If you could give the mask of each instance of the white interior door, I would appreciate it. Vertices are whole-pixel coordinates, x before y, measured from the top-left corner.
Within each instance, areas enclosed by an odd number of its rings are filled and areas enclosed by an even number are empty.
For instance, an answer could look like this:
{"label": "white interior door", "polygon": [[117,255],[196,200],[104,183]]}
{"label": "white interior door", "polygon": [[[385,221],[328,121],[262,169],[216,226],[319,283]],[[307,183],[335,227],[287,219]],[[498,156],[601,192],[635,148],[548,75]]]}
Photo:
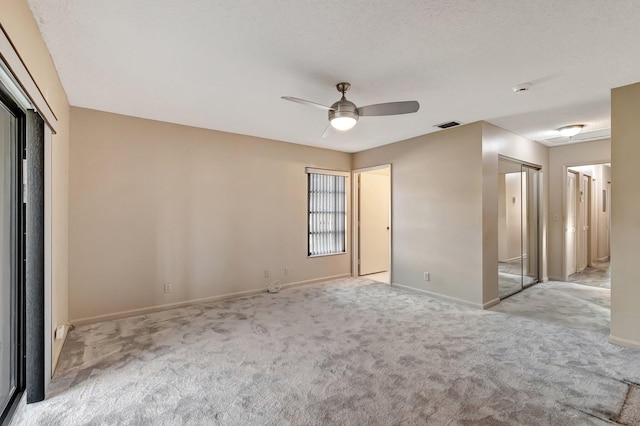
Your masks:
{"label": "white interior door", "polygon": [[539,263],[539,246],[540,226],[539,222],[540,218],[540,189],[542,186],[543,175],[541,171],[533,168],[524,168],[526,176],[526,192],[523,187],[523,199],[526,193],[526,203],[522,204],[527,207],[523,212],[523,223],[527,225],[523,227],[523,237],[526,242],[522,247],[527,247],[526,258],[526,262],[523,262],[523,283],[525,286],[538,282],[540,278]]}
{"label": "white interior door", "polygon": [[565,228],[566,256],[566,272],[567,276],[577,272],[577,258],[576,254],[577,244],[576,238],[577,216],[577,208],[576,204],[577,198],[577,192],[576,188],[577,182],[576,173],[569,171],[567,173],[567,212]]}
{"label": "white interior door", "polygon": [[359,177],[359,219],[360,223],[359,230],[359,249],[360,256],[359,275],[363,275],[386,271],[389,267],[389,235],[390,187],[390,178],[387,171],[386,175],[377,171],[361,173]]}
{"label": "white interior door", "polygon": [[606,243],[605,244],[606,249],[605,250],[605,257],[610,259],[610,234],[611,212],[611,182],[607,182],[605,218],[606,217],[605,239]]}
{"label": "white interior door", "polygon": [[582,175],[581,180],[581,187],[579,199],[579,214],[578,229],[580,230],[577,269],[581,271],[585,269],[588,265],[588,241],[589,219],[589,191],[590,177],[586,175]]}
{"label": "white interior door", "polygon": [[590,190],[590,202],[591,210],[590,217],[589,242],[590,251],[589,267],[594,263],[592,262],[597,262],[598,254],[598,214],[599,216],[597,197],[598,199],[597,184],[597,180],[592,176]]}

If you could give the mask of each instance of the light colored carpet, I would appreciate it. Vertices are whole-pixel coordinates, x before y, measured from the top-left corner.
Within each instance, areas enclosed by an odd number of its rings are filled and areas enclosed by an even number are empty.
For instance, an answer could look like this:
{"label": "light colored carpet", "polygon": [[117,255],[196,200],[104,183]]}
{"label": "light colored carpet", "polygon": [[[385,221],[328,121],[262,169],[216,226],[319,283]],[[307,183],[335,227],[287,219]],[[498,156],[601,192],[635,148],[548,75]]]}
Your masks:
{"label": "light colored carpet", "polygon": [[585,285],[607,288],[611,289],[610,262],[593,262],[592,266],[586,268],[582,271],[573,274],[568,277],[568,281],[578,283]]}
{"label": "light colored carpet", "polygon": [[[608,424],[619,416],[630,387],[623,380],[640,383],[640,352],[607,344],[605,296],[579,293],[580,286],[569,283],[544,297],[545,286],[553,290],[554,283],[539,284],[506,300],[492,310],[481,311],[362,279],[347,279],[285,290],[277,294],[265,294],[79,327],[70,332],[48,400],[28,406],[20,421],[29,425],[200,425],[204,424],[379,425],[395,424],[578,425]],[[595,316],[580,310],[586,307],[599,315],[593,322],[580,319]],[[565,326],[560,318],[578,318]]]}
{"label": "light colored carpet", "polygon": [[498,278],[499,298],[503,299],[517,292],[522,290],[524,285],[525,287],[529,285],[534,284],[534,279],[528,276],[523,277],[519,274],[514,274],[502,272],[498,272]]}

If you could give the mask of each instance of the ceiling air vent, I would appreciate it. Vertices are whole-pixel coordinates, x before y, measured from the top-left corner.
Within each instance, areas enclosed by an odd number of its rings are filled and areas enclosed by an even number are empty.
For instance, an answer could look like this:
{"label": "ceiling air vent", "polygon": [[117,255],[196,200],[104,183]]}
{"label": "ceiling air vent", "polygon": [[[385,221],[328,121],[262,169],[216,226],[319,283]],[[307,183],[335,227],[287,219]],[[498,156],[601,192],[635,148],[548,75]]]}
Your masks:
{"label": "ceiling air vent", "polygon": [[454,121],[450,121],[452,122],[447,122],[435,125],[434,127],[438,127],[442,129],[446,129],[452,127],[459,126],[460,124],[461,123]]}

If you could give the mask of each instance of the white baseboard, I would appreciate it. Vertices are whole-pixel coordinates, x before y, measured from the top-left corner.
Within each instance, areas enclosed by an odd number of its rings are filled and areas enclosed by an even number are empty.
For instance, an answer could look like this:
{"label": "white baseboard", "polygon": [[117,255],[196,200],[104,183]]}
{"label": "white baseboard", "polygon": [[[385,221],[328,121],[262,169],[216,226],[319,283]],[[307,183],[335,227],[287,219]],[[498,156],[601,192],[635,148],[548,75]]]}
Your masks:
{"label": "white baseboard", "polygon": [[422,289],[396,283],[392,283],[390,286],[400,288],[406,290],[420,293],[428,295],[433,297],[451,302],[460,304],[478,309],[483,309],[483,305],[471,302],[461,299],[437,293]]}
{"label": "white baseboard", "polygon": [[[77,325],[82,325],[111,320],[119,319],[167,310],[224,300],[263,293],[267,291],[267,287],[262,288],[231,293],[184,301],[123,311],[95,316],[76,319],[70,321],[70,324]],[[282,284],[281,288],[289,288],[317,283],[352,276],[349,273],[296,282]]]}
{"label": "white baseboard", "polygon": [[547,280],[550,281],[565,281],[563,277],[559,277],[549,276]]}
{"label": "white baseboard", "polygon": [[488,302],[483,303],[482,308],[484,309],[488,309],[500,303],[500,298],[496,298]]}
{"label": "white baseboard", "polygon": [[47,395],[50,382],[53,377],[55,373],[55,371],[60,360],[61,353],[68,336],[71,325],[69,322],[65,324],[65,330],[63,338],[60,347],[60,352],[58,352],[57,357],[55,361],[56,362],[52,364],[51,369],[51,379],[50,377],[46,384],[45,395]]}
{"label": "white baseboard", "polygon": [[610,335],[608,339],[609,342],[615,345],[621,346],[634,349],[640,349],[640,342],[630,340],[617,337]]}

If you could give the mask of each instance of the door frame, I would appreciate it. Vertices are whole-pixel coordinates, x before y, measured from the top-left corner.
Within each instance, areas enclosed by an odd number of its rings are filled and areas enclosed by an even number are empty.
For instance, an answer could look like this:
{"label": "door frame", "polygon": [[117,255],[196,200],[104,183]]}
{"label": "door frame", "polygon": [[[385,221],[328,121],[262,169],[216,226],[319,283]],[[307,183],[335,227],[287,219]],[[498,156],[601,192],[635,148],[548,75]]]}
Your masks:
{"label": "door frame", "polygon": [[[498,164],[502,161],[515,164],[520,166],[520,173],[522,174],[525,168],[535,170],[539,173],[538,178],[538,189],[536,195],[536,226],[537,230],[536,234],[537,246],[535,250],[537,257],[537,281],[528,285],[524,285],[523,267],[524,258],[522,257],[524,249],[523,242],[523,216],[524,212],[522,208],[523,199],[522,192],[522,180],[520,187],[521,200],[520,245],[520,262],[521,289],[503,297],[499,296],[500,290],[499,277],[496,282],[498,296],[501,301],[507,298],[543,281],[543,269],[542,262],[544,234],[541,218],[543,210],[543,205],[544,199],[541,193],[542,189],[543,170],[542,166],[500,154],[498,156]],[[499,262],[495,263],[496,272],[498,272]],[[527,185],[529,185],[529,175],[527,172]],[[527,209],[532,207],[527,201]],[[499,174],[499,166],[498,168],[498,176]],[[527,217],[529,216],[527,210]]]}
{"label": "door frame", "polygon": [[388,267],[389,275],[389,285],[391,286],[393,282],[393,273],[392,269],[393,259],[392,243],[393,239],[393,218],[392,214],[393,210],[392,204],[393,196],[393,181],[392,164],[388,163],[369,167],[356,169],[352,170],[352,221],[351,232],[352,256],[351,269],[353,277],[359,277],[360,241],[360,237],[359,216],[360,212],[359,199],[359,180],[358,178],[361,173],[384,169],[389,169],[389,183],[390,187],[389,196],[389,221],[390,225],[389,234],[389,263]]}
{"label": "door frame", "polygon": [[587,226],[584,244],[585,244],[586,268],[592,267],[592,235],[593,237],[592,228],[593,204],[593,175],[584,172],[583,177],[583,182],[585,185],[584,191],[586,216],[583,220],[583,226]]}
{"label": "door frame", "polygon": [[562,281],[568,281],[567,268],[566,269],[567,257],[567,251],[566,230],[565,232],[568,208],[567,201],[567,173],[569,168],[594,165],[605,165],[611,163],[610,157],[609,159],[596,160],[592,161],[582,161],[574,163],[573,162],[562,165],[562,183],[561,187],[562,191],[561,197],[562,203],[562,231],[560,232],[561,240],[561,255],[562,277]]}
{"label": "door frame", "polygon": [[568,251],[567,228],[569,207],[568,190],[567,192],[568,184],[568,173],[571,173],[575,175],[575,197],[573,201],[575,208],[575,229],[574,256],[576,261],[575,270],[577,274],[578,270],[578,223],[579,205],[578,198],[580,190],[581,179],[580,178],[581,174],[579,171],[571,170],[567,166],[564,176],[564,186],[563,191],[564,199],[563,226],[564,256],[564,260],[563,264],[564,268],[563,272],[564,280],[567,281],[570,275],[568,272]]}

